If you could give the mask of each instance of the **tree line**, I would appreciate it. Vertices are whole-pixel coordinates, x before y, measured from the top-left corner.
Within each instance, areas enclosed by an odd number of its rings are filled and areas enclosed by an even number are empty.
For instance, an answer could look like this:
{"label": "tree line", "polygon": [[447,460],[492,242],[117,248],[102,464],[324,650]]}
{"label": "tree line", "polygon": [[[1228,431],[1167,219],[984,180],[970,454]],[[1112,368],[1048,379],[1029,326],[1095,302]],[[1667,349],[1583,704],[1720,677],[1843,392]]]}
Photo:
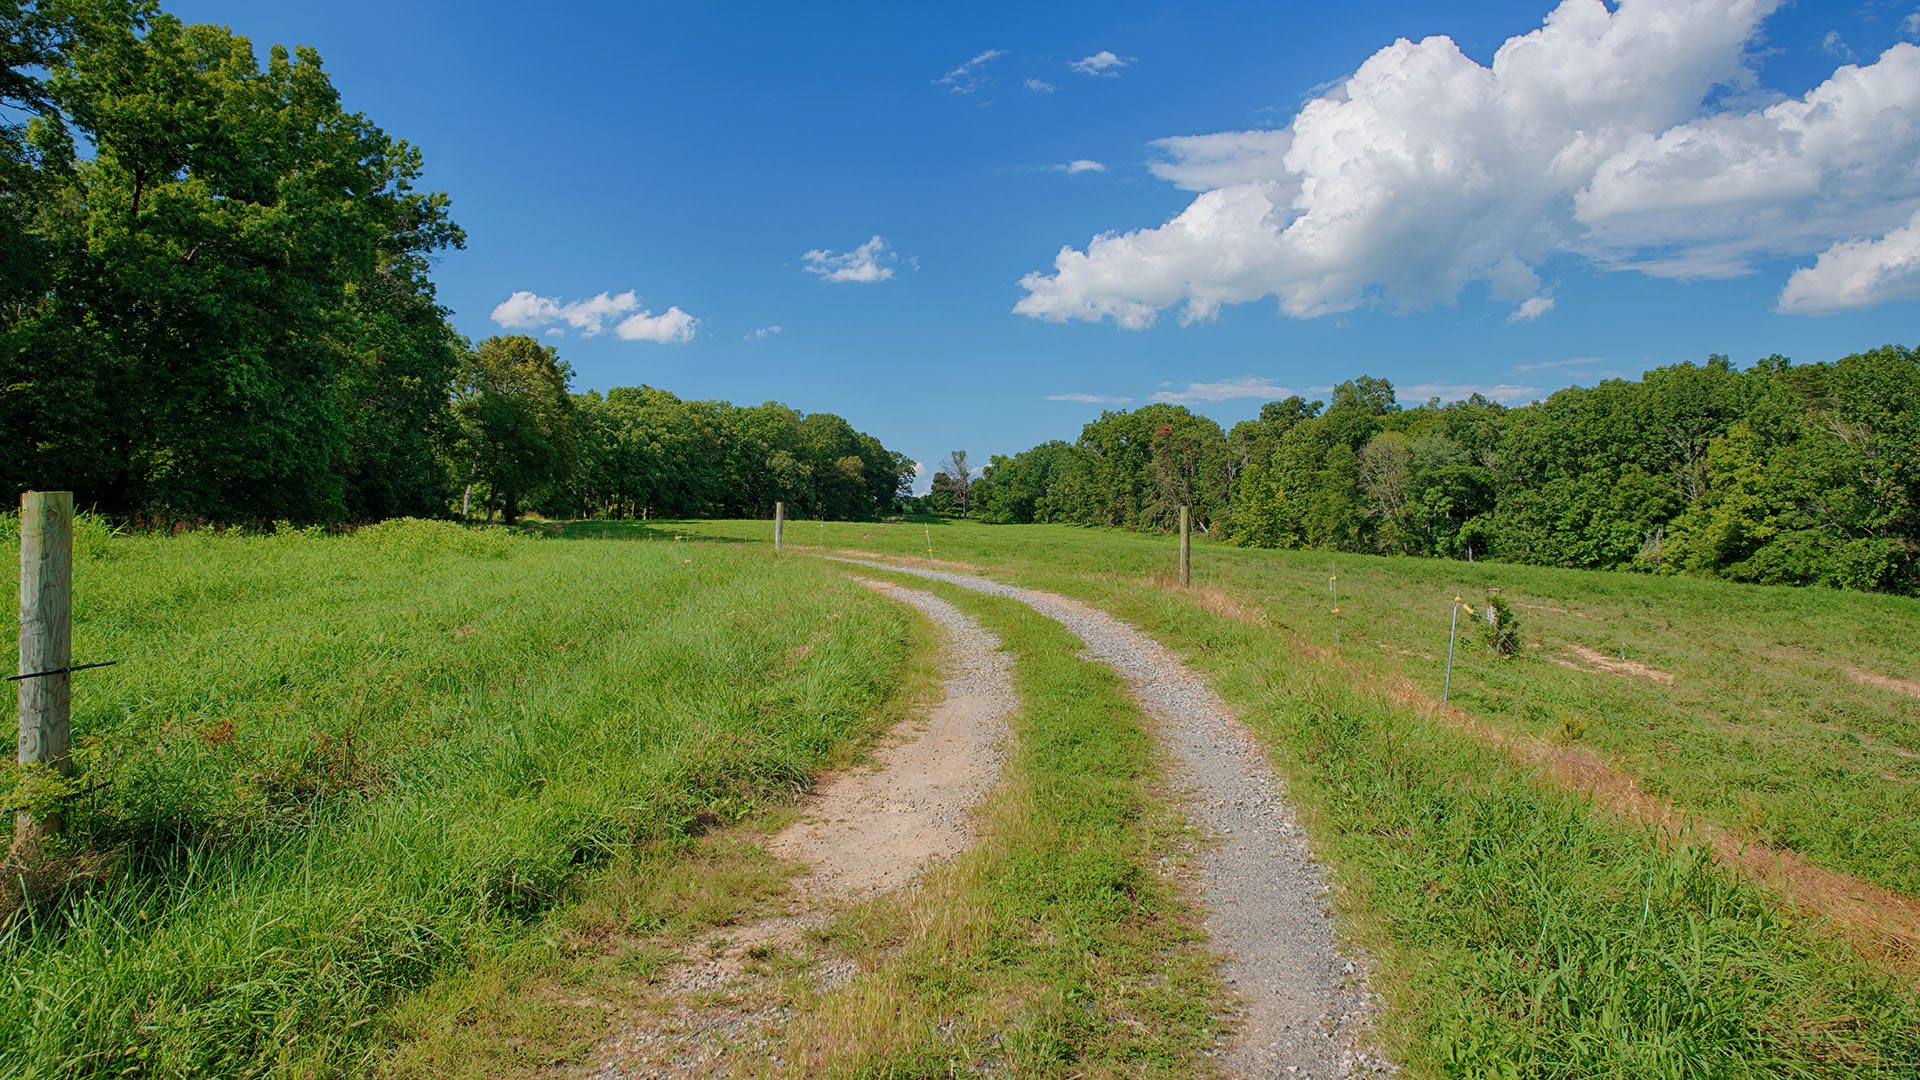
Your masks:
{"label": "tree line", "polygon": [[997,522],[1064,522],[1146,529],[1168,529],[1185,503],[1203,529],[1234,544],[1703,574],[1759,583],[1814,584],[1905,593],[1920,592],[1920,353],[1892,344],[1831,362],[1797,365],[1777,354],[1740,371],[1724,355],[1649,371],[1641,378],[1563,390],[1527,407],[1507,408],[1481,397],[1404,407],[1388,380],[1363,377],[1336,386],[1326,403],[1290,396],[1227,430],[1179,405],[1161,404],[1104,413],[1073,442],[1053,441],[1012,456],[996,456],[968,493],[974,517]]}
{"label": "tree line", "polygon": [[646,387],[573,395],[569,370],[552,349],[522,336],[467,343],[450,326],[429,274],[435,254],[464,244],[445,193],[420,191],[421,153],[343,105],[313,49],[273,47],[261,65],[248,39],[220,26],[187,25],[148,0],[0,0],[0,468],[13,488],[71,488],[85,507],[147,523],[337,522],[448,514],[456,506],[512,518],[528,508],[564,514],[765,514],[776,499],[839,518],[892,510],[909,463],[831,414],[682,400]]}

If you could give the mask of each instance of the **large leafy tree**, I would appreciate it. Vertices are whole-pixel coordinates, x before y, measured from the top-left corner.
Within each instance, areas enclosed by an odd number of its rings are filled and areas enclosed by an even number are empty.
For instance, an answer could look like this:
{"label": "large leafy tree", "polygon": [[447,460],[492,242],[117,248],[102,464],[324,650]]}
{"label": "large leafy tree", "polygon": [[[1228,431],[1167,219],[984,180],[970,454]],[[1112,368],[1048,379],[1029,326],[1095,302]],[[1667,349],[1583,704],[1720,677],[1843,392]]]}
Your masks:
{"label": "large leafy tree", "polygon": [[522,334],[488,338],[466,355],[457,384],[454,412],[456,428],[451,460],[471,492],[477,488],[484,494],[489,521],[497,508],[509,523],[517,519],[525,502],[543,497],[566,481],[576,468],[578,441],[574,401],[567,389],[573,372],[554,349]]}
{"label": "large leafy tree", "polygon": [[[0,357],[0,444],[14,485],[69,486],[103,509],[176,518],[321,520],[432,508],[443,495],[430,454],[456,356],[424,271],[430,252],[462,241],[443,196],[413,191],[421,166],[417,152],[342,106],[314,51],[273,48],[261,65],[248,40],[221,27],[189,26],[146,5],[41,3],[0,8],[17,53],[38,57],[48,72],[43,84],[20,91],[39,111],[28,137],[33,182],[5,216],[25,224],[14,253],[35,266],[1,314],[8,347]],[[9,137],[9,155],[18,168],[20,141]]]}

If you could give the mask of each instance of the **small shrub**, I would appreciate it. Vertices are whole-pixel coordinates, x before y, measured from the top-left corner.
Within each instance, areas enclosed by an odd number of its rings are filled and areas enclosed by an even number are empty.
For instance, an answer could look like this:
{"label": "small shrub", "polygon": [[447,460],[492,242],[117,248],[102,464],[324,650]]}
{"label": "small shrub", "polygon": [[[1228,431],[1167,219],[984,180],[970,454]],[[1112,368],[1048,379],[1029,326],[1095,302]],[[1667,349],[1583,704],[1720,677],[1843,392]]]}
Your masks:
{"label": "small shrub", "polygon": [[1495,591],[1487,594],[1486,622],[1483,634],[1489,649],[1499,656],[1515,656],[1521,651],[1520,622],[1509,603]]}

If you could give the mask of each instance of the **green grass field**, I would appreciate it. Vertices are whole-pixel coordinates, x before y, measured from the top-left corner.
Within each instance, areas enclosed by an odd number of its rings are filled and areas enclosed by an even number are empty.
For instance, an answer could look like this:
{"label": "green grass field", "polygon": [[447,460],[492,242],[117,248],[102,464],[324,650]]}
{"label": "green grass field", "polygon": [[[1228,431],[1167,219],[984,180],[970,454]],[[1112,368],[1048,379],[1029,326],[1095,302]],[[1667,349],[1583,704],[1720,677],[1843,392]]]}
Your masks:
{"label": "green grass field", "polygon": [[[1518,658],[1493,658],[1463,613],[1450,702],[1517,730],[1589,745],[1641,780],[1644,790],[1711,821],[1744,828],[1828,867],[1910,895],[1920,895],[1920,667],[1910,646],[1920,632],[1920,600],[1895,596],[1497,564],[1244,549],[1197,541],[1193,580],[1288,636],[1333,647],[1329,565],[1337,562],[1342,656],[1366,671],[1407,678],[1438,700],[1443,687],[1452,599],[1458,594],[1479,609],[1489,586],[1517,605],[1526,647]],[[1064,526],[994,526],[938,520],[892,524],[826,523],[826,545],[924,559],[930,531],[935,558],[1010,570],[1013,580],[1082,597],[1133,618],[1157,609],[1176,564],[1171,538]],[[768,541],[769,522],[700,522],[681,525],[689,536]],[[1616,661],[1624,645],[1626,658],[1671,678],[1617,674],[1592,657]],[[789,543],[819,544],[816,523],[790,523]],[[1207,629],[1197,624],[1187,631],[1204,648]]]}
{"label": "green grass field", "polygon": [[[608,1021],[566,1001],[643,983],[692,926],[726,925],[781,894],[783,878],[733,833],[924,693],[930,640],[916,618],[800,550],[811,544],[957,562],[1104,606],[1187,655],[1249,723],[1286,776],[1317,848],[1336,869],[1345,927],[1378,956],[1376,986],[1393,1005],[1379,1036],[1412,1076],[1906,1076],[1920,1069],[1920,1001],[1910,958],[1867,950],[1685,845],[1626,822],[1453,727],[1395,687],[1440,697],[1451,600],[1498,587],[1525,621],[1521,656],[1502,660],[1463,636],[1451,700],[1490,726],[1598,752],[1661,799],[1877,885],[1920,895],[1920,747],[1910,654],[1920,603],[1902,598],[1482,564],[1340,556],[1340,648],[1334,656],[1326,555],[1196,545],[1194,591],[1172,589],[1169,539],[1098,530],[919,522],[788,524],[794,558],[770,559],[770,522],[573,523],[506,532],[398,522],[352,535],[82,537],[76,564],[75,661],[131,658],[75,677],[75,742],[90,792],[67,804],[69,856],[0,922],[0,1076],[533,1075],[587,1053]],[[1215,997],[1182,900],[1152,872],[1169,842],[1147,747],[1125,693],[1056,627],[1013,604],[934,586],[999,632],[1017,658],[1019,747],[980,845],[918,894],[850,911],[829,935],[863,973],[840,991],[798,998],[786,1075],[924,1076],[988,1067],[1023,1076],[1202,1074]],[[1637,674],[1606,670],[1624,645]]]}
{"label": "green grass field", "polygon": [[[1316,845],[1340,872],[1349,927],[1381,955],[1381,987],[1396,1004],[1383,1036],[1417,1076],[1892,1076],[1920,1061],[1920,1003],[1908,957],[1866,953],[1685,845],[1676,847],[1566,792],[1381,688],[1401,674],[1439,696],[1451,598],[1496,585],[1530,617],[1523,658],[1495,661],[1478,645],[1463,650],[1455,672],[1455,702],[1498,723],[1594,745],[1657,791],[1706,819],[1753,828],[1830,866],[1913,891],[1912,704],[1846,674],[1851,669],[1910,678],[1900,650],[1920,618],[1920,604],[1897,598],[1503,566],[1342,557],[1342,661],[1334,661],[1324,555],[1199,546],[1194,594],[1157,586],[1175,567],[1168,539],[1085,529],[916,523],[825,525],[827,545],[923,558],[930,532],[936,558],[1007,568],[994,576],[1082,597],[1118,613],[1186,653],[1254,727],[1304,803]],[[1625,628],[1629,654],[1674,675],[1672,685],[1567,667],[1550,659],[1573,643],[1598,647]],[[765,538],[766,522],[674,525],[719,539]]]}
{"label": "green grass field", "polygon": [[76,564],[75,657],[84,661],[167,653],[75,675],[74,742],[86,783],[111,783],[66,806],[73,863],[3,924],[0,994],[0,1076],[356,1074],[376,1057],[384,1008],[575,897],[598,865],[637,846],[671,848],[793,786],[871,724],[875,708],[893,692],[910,639],[905,615],[822,566],[780,564],[740,545],[699,544],[688,565],[671,545],[558,543],[430,523],[391,523],[349,537],[197,535],[82,542]]}

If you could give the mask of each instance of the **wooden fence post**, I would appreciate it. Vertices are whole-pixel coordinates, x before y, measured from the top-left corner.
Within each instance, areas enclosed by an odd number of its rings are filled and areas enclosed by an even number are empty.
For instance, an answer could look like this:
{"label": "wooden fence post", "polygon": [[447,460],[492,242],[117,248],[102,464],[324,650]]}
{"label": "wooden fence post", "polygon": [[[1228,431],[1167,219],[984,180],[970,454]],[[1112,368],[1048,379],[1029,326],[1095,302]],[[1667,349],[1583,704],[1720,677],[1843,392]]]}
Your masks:
{"label": "wooden fence post", "polygon": [[776,554],[781,553],[783,546],[784,516],[784,503],[776,500],[774,515],[774,549]]}
{"label": "wooden fence post", "polygon": [[1184,505],[1179,509],[1179,547],[1180,583],[1183,588],[1190,585],[1190,508]]}
{"label": "wooden fence post", "polygon": [[[20,518],[19,674],[64,669],[71,664],[71,581],[73,496],[71,492],[30,492],[23,493]],[[65,776],[71,774],[70,741],[70,673],[64,672],[18,680],[18,761],[24,765],[47,765]],[[58,833],[58,815],[50,814],[38,822],[25,810],[18,813],[13,846],[17,853],[43,836]]]}

